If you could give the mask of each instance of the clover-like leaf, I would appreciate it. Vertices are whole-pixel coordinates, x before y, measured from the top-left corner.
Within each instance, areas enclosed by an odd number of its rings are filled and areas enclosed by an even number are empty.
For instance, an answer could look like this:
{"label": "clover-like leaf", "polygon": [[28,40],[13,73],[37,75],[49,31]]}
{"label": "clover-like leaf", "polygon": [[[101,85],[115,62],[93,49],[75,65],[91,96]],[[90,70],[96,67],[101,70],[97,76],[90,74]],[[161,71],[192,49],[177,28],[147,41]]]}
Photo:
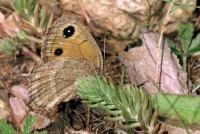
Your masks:
{"label": "clover-like leaf", "polygon": [[189,56],[192,56],[196,54],[196,53],[200,53],[200,35],[199,33],[196,37],[196,38],[193,39],[189,48],[188,52],[187,52]]}
{"label": "clover-like leaf", "polygon": [[189,22],[185,23],[187,24],[180,24],[178,31],[179,35],[181,38],[182,48],[184,53],[187,53],[187,51],[189,48],[191,40],[193,35],[194,29],[193,24]]}

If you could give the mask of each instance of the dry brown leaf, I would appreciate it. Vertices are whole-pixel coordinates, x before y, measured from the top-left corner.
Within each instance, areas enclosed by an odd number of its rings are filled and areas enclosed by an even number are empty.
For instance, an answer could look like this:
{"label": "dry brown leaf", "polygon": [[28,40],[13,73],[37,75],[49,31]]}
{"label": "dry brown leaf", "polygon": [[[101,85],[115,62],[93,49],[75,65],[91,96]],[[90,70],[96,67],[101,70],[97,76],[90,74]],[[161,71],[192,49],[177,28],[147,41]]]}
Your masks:
{"label": "dry brown leaf", "polygon": [[[158,74],[158,78],[162,78],[160,79],[161,84],[160,83],[161,88],[161,92],[167,93],[184,94],[188,93],[187,81],[187,77],[186,73],[184,73],[180,65],[179,66],[179,61],[177,57],[173,54],[171,52],[166,41],[164,42],[164,46],[162,49],[158,49],[159,39],[160,34],[156,33],[150,32],[145,29],[143,29],[142,28],[140,37],[141,37],[143,44],[142,46],[130,49],[128,53],[121,53],[120,58],[122,62],[127,68],[127,70],[133,84],[139,85],[141,84],[144,90],[145,90],[149,93],[154,93],[158,92],[159,85],[157,80],[160,80],[156,78],[156,70]],[[161,77],[159,77],[160,72],[157,68],[157,63],[161,63],[159,62],[162,61],[162,69]],[[160,51],[161,56],[160,56],[159,60],[157,60],[158,54],[159,50]]]}
{"label": "dry brown leaf", "polygon": [[4,37],[6,34],[6,32],[5,32],[3,27],[2,24],[5,20],[5,18],[4,14],[0,12],[0,37]]}
{"label": "dry brown leaf", "polygon": [[0,24],[4,22],[5,21],[5,17],[3,13],[1,11],[0,14]]}
{"label": "dry brown leaf", "polygon": [[5,19],[3,16],[3,15],[0,11],[0,21],[1,19],[0,24],[0,26],[2,30],[0,34],[1,35],[0,37],[5,37],[6,35],[10,36],[14,36],[14,34],[20,31],[19,27],[17,27],[17,24],[16,26],[15,21],[19,22],[19,20],[16,14],[12,14],[8,16],[9,17]]}
{"label": "dry brown leaf", "polygon": [[21,130],[23,130],[24,122],[25,124],[25,119],[28,114],[36,115],[36,121],[34,123],[33,128],[34,130],[39,129],[46,128],[50,123],[50,119],[45,116],[38,114],[37,114],[33,112],[29,112],[29,108],[25,105],[29,102],[28,92],[27,91],[27,87],[22,85],[16,85],[11,88],[11,93],[17,97],[11,98],[10,99],[10,103],[13,115],[11,119],[11,123],[12,122],[17,125],[17,127]]}
{"label": "dry brown leaf", "polygon": [[10,101],[9,99],[11,108],[13,114],[13,118],[12,122],[18,126],[20,126],[21,123],[23,123],[23,121],[27,115],[29,110],[29,109],[26,105],[22,99],[16,97],[12,97],[11,99],[10,97]]}
{"label": "dry brown leaf", "polygon": [[29,102],[29,98],[27,88],[25,85],[15,85],[11,87],[11,93],[16,97],[21,99],[27,104]]}
{"label": "dry brown leaf", "polygon": [[2,89],[0,89],[0,119],[7,119],[10,115],[10,110],[11,112],[8,99],[8,95],[6,91]]}
{"label": "dry brown leaf", "polygon": [[50,124],[50,119],[45,116],[38,114],[36,114],[32,112],[30,112],[30,114],[35,115],[36,115],[36,119],[33,125],[33,129],[35,130],[45,128]]}
{"label": "dry brown leaf", "polygon": [[176,122],[172,123],[171,122],[167,124],[166,125],[166,130],[168,133],[169,134],[187,134],[187,133],[186,129],[187,129],[190,134],[200,134],[199,126],[197,125],[193,125],[193,128],[192,126],[187,128],[182,128],[182,127],[176,125],[178,124],[180,124],[175,121]]}

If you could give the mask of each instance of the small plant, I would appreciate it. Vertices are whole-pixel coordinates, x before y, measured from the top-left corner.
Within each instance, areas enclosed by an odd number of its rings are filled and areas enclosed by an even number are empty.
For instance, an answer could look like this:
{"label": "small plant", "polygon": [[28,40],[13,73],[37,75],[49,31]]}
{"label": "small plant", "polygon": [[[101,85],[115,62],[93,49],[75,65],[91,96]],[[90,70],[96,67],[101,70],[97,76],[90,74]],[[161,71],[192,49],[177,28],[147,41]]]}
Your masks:
{"label": "small plant", "polygon": [[200,82],[194,82],[192,85],[192,92],[194,92],[200,88]]}
{"label": "small plant", "polygon": [[111,121],[116,122],[117,127],[126,131],[132,133],[138,128],[139,128],[143,131],[142,132],[154,134],[158,133],[160,125],[160,122],[158,122],[157,117],[158,113],[158,109],[157,107],[153,108],[151,100],[149,100],[148,96],[140,89],[135,86],[118,86],[114,84],[111,80],[105,78],[105,77],[101,78],[98,76],[88,76],[83,78],[76,81],[75,85],[77,90],[77,94],[82,98],[84,102],[88,104],[89,107],[94,108],[100,107],[106,111],[110,116],[104,117],[107,119]]}
{"label": "small plant", "polygon": [[[18,132],[15,130],[14,130],[12,126],[5,121],[4,120],[0,120],[0,134],[31,134],[33,124],[35,121],[36,117],[32,115],[28,115],[26,118],[25,123],[23,129],[23,131],[22,132]],[[45,131],[41,131],[43,132],[36,132],[32,134],[47,134],[47,132]]]}
{"label": "small plant", "polygon": [[200,52],[200,34],[198,34],[193,40],[193,37],[194,27],[192,23],[188,22],[185,24],[180,24],[178,31],[178,34],[180,38],[181,42],[181,48],[178,47],[172,40],[168,39],[167,40],[168,44],[172,51],[173,52],[177,55],[181,57],[183,64],[183,69],[186,73],[187,71],[187,62],[189,57],[194,56],[198,53]]}
{"label": "small plant", "polygon": [[0,45],[1,43],[0,48],[0,52],[3,52],[9,55],[12,55],[15,48],[14,43],[14,42],[13,38],[7,37],[3,38],[5,39],[0,39]]}
{"label": "small plant", "polygon": [[109,116],[105,117],[107,119],[116,123],[116,127],[124,130],[128,132],[132,132],[139,127],[143,132],[152,134],[162,132],[162,127],[159,131],[160,121],[165,122],[164,118],[167,121],[171,121],[178,120],[177,124],[186,129],[186,133],[188,130],[186,125],[200,125],[200,116],[199,112],[200,108],[199,101],[200,103],[200,96],[183,95],[171,94],[164,93],[148,94],[143,91],[142,88],[138,88],[135,86],[123,86],[121,85],[119,86],[113,83],[111,80],[104,77],[102,78],[98,76],[87,76],[78,79],[75,83],[75,88],[76,86],[77,93],[90,108],[95,108],[99,107],[105,110]]}
{"label": "small plant", "polygon": [[12,6],[14,10],[13,13],[18,14],[15,16],[13,16],[13,22],[14,20],[16,26],[19,28],[19,32],[12,32],[12,36],[8,36],[0,40],[0,52],[2,52],[8,55],[12,55],[14,51],[14,50],[19,49],[24,45],[32,45],[39,44],[39,45],[43,43],[44,35],[44,31],[51,25],[53,18],[53,12],[50,11],[45,4],[41,4],[36,0],[13,0],[12,2]]}

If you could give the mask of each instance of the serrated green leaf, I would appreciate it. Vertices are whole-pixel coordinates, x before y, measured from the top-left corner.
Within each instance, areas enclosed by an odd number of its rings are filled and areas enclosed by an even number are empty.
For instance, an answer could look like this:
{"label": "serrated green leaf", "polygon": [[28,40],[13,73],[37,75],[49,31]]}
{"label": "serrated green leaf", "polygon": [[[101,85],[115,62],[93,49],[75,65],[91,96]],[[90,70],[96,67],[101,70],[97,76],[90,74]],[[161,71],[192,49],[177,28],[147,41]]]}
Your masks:
{"label": "serrated green leaf", "polygon": [[111,121],[115,121],[114,122],[121,120],[124,120],[124,117],[123,116],[119,116],[117,117],[105,117],[105,119],[107,119]]}
{"label": "serrated green leaf", "polygon": [[200,35],[199,33],[196,37],[196,38],[193,39],[190,46],[189,50],[195,48],[199,48],[200,46]]}
{"label": "serrated green leaf", "polygon": [[188,51],[188,55],[191,56],[195,55],[195,53],[199,53],[200,51],[200,35],[199,33],[196,37],[196,38],[193,39],[190,46]]}
{"label": "serrated green leaf", "polygon": [[[135,86],[136,90],[135,91],[133,86],[132,89],[134,93],[135,103],[134,102],[136,109],[136,110],[140,110],[141,108],[142,101],[142,97],[140,93],[141,89],[139,89],[136,87]],[[140,111],[137,111],[137,113],[140,113]],[[142,114],[142,113],[141,112],[141,114]]]}
{"label": "serrated green leaf", "polygon": [[[87,76],[76,80],[75,85],[76,88],[78,93],[82,98],[84,102],[88,103],[88,105],[93,107],[94,108],[98,106],[99,107],[103,109],[109,114],[112,116],[110,117],[105,117],[108,119],[112,121],[118,121],[122,123],[118,124],[124,127],[124,128],[128,128],[133,127],[136,125],[138,128],[138,124],[144,126],[145,132],[151,133],[152,131],[156,131],[158,130],[154,126],[150,126],[150,122],[156,123],[155,124],[155,126],[158,126],[157,117],[157,112],[155,115],[154,113],[151,106],[152,106],[148,98],[144,92],[136,87],[132,86],[126,86],[124,87],[115,85],[112,81],[105,78],[105,77],[101,78],[98,76]],[[98,102],[94,98],[101,98],[102,100]],[[93,102],[92,99],[93,99],[95,100]]]}
{"label": "serrated green leaf", "polygon": [[[168,44],[169,47],[172,48],[177,48],[177,46],[173,41],[168,38],[166,38],[166,40]],[[179,48],[179,50],[180,50],[180,49]]]}
{"label": "serrated green leaf", "polygon": [[200,82],[194,82],[192,85],[192,90],[193,90],[199,86],[200,84]]}
{"label": "serrated green leaf", "polygon": [[5,54],[12,55],[15,48],[14,41],[12,38],[6,37],[7,38],[0,39],[0,52],[7,53]]}
{"label": "serrated green leaf", "polygon": [[179,35],[181,38],[182,47],[184,54],[187,53],[188,50],[190,45],[191,40],[193,35],[194,29],[193,24],[189,22],[188,22],[184,25],[185,24],[180,24],[179,27],[178,31]]}
{"label": "serrated green leaf", "polygon": [[25,3],[27,2],[24,0],[20,0],[20,9],[22,9],[25,14],[27,12],[24,12],[25,7],[26,8],[25,4],[26,5]]}
{"label": "serrated green leaf", "polygon": [[164,0],[162,1],[173,3],[181,7],[184,6],[190,6],[198,8],[200,8],[200,6],[192,5],[189,3],[193,0],[189,0],[185,2],[180,1],[182,2],[171,0]]}
{"label": "serrated green leaf", "polygon": [[46,17],[43,16],[47,16],[47,6],[43,5],[40,13],[40,19],[41,17],[40,21],[39,26],[40,27],[43,29],[44,29],[44,25],[46,24],[44,24]]}
{"label": "serrated green leaf", "polygon": [[152,126],[152,127],[156,125],[157,118],[159,109],[158,106],[155,110],[154,114],[153,112],[152,118],[150,122],[150,126]]}
{"label": "serrated green leaf", "polygon": [[136,128],[140,127],[140,123],[133,123],[129,124],[124,124],[126,125],[117,124],[117,127],[121,129],[126,129],[127,130],[132,128]]}
{"label": "serrated green leaf", "polygon": [[168,38],[166,39],[167,41],[167,43],[169,47],[172,51],[174,53],[177,55],[181,55],[182,53],[181,49],[179,48],[178,47],[173,41]]}
{"label": "serrated green leaf", "polygon": [[20,0],[13,0],[12,6],[15,10],[16,12],[20,12]]}
{"label": "serrated green leaf", "polygon": [[187,56],[194,56],[199,54],[200,52],[200,48],[192,48],[194,49],[190,49],[187,53]]}
{"label": "serrated green leaf", "polygon": [[46,131],[42,131],[40,132],[36,132],[33,134],[47,134],[47,132]]}
{"label": "serrated green leaf", "polygon": [[[111,115],[118,116],[116,115],[122,114],[122,111],[120,110],[112,110],[108,109],[103,106],[100,105],[100,107],[104,109],[105,111]],[[124,119],[124,118],[123,117],[123,119]]]}
{"label": "serrated green leaf", "polygon": [[46,21],[46,25],[45,29],[46,27],[45,31],[47,31],[48,27],[49,29],[52,24],[53,20],[53,18],[54,14],[52,12]]}
{"label": "serrated green leaf", "polygon": [[152,116],[152,110],[153,110],[151,102],[149,102],[149,105],[146,112],[145,119],[145,124],[150,125],[150,121]]}
{"label": "serrated green leaf", "polygon": [[[163,94],[159,93],[157,94],[149,94],[154,105],[155,107],[155,105],[159,106],[159,112],[164,116],[169,119],[179,119],[189,124],[200,124],[200,97],[198,96],[185,95],[167,94]],[[156,101],[156,97],[157,95],[157,99]]]}
{"label": "serrated green leaf", "polygon": [[[129,96],[129,104],[130,110],[132,115],[138,112],[137,110],[136,112],[136,106],[134,104],[135,101],[133,100],[135,100],[133,96]],[[130,93],[131,94],[134,92]]]}
{"label": "serrated green leaf", "polygon": [[128,112],[130,112],[130,110],[128,106],[129,106],[129,101],[128,103],[127,95],[124,90],[119,90],[121,101],[124,107],[126,107]]}
{"label": "serrated green leaf", "polygon": [[5,121],[4,120],[0,120],[0,133],[7,134],[17,134],[17,133],[10,124],[9,124]]}
{"label": "serrated green leaf", "polygon": [[[142,99],[144,99],[144,102],[142,106],[142,115],[144,119],[146,116],[146,111],[148,108],[148,100],[146,96]],[[146,123],[146,122],[145,121],[145,123]]]}
{"label": "serrated green leaf", "polygon": [[38,27],[42,29],[43,30],[47,29],[47,25],[48,27],[52,22],[53,18],[53,13],[46,10],[48,9],[46,5],[42,5],[38,4],[36,0],[13,0],[12,2],[12,6],[18,14],[22,17],[23,17],[25,23],[26,23],[34,28],[36,28]]}
{"label": "serrated green leaf", "polygon": [[36,117],[32,115],[28,115],[26,118],[24,127],[23,131],[26,133],[29,133],[33,130],[31,130],[34,122],[35,122]]}

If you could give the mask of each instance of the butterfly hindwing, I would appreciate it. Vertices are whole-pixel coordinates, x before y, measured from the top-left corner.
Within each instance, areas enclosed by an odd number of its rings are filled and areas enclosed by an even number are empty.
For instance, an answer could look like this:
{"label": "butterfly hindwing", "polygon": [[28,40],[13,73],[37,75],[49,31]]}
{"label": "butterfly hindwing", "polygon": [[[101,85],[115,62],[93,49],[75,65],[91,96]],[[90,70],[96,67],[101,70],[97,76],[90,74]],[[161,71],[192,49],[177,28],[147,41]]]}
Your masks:
{"label": "butterfly hindwing", "polygon": [[89,74],[95,74],[96,72],[94,66],[88,62],[84,60],[72,58],[61,58],[63,59],[51,60],[53,61],[48,61],[39,65],[39,66],[34,69],[31,80],[32,81],[28,89],[30,97],[31,106],[35,107],[47,108],[47,109],[52,107],[64,100],[68,100],[75,96],[75,92],[73,84],[76,79],[82,76]]}

